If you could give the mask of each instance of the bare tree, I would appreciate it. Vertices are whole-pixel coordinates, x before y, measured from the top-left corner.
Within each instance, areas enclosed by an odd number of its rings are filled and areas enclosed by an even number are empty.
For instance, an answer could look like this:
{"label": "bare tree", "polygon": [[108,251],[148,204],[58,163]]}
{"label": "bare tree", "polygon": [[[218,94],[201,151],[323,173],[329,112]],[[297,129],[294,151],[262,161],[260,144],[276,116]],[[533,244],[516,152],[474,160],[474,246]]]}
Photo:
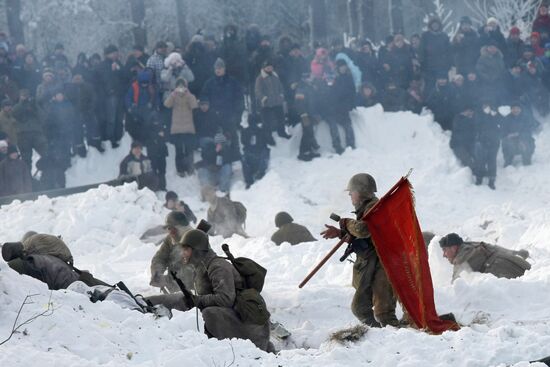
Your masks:
{"label": "bare tree", "polygon": [[389,15],[391,19],[392,29],[391,27],[392,33],[399,32],[404,32],[403,8],[402,0],[393,0],[389,2],[390,4],[390,13]]}
{"label": "bare tree", "polygon": [[514,26],[518,26],[523,31],[530,33],[529,28],[536,17],[538,9],[544,0],[525,0],[521,1],[517,0],[464,0],[465,5],[475,14],[474,17],[478,24],[482,24],[490,17],[494,17],[499,21],[501,29],[505,32]]}
{"label": "bare tree", "polygon": [[325,0],[310,0],[309,7],[311,30],[310,41],[312,45],[317,42],[325,42],[327,39],[327,28],[326,5]]}
{"label": "bare tree", "polygon": [[364,38],[368,38],[372,40],[376,40],[377,35],[375,25],[374,18],[374,0],[358,0],[359,32],[359,37]]}
{"label": "bare tree", "polygon": [[182,48],[189,42],[189,35],[187,27],[187,12],[185,0],[175,0],[178,25],[179,40]]}
{"label": "bare tree", "polygon": [[350,36],[356,36],[358,35],[359,27],[358,20],[359,22],[358,11],[358,1],[356,0],[347,0],[347,7],[348,19],[349,29],[348,31]]}
{"label": "bare tree", "polygon": [[130,4],[131,17],[135,25],[132,31],[134,36],[134,40],[135,44],[143,46],[147,45],[147,36],[145,24],[145,0],[129,0]]}
{"label": "bare tree", "polygon": [[21,20],[21,0],[6,0],[6,10],[8,26],[9,32],[11,37],[16,44],[25,42],[24,32],[23,28],[23,24]]}

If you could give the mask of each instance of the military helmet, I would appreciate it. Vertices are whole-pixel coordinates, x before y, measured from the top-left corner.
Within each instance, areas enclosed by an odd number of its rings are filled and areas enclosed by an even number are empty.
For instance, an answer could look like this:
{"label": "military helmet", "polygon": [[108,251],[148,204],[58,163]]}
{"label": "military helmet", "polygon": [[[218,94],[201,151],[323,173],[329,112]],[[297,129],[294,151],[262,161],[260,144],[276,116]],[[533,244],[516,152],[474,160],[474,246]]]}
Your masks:
{"label": "military helmet", "polygon": [[20,242],[12,242],[10,243],[8,242],[3,244],[1,254],[2,252],[2,258],[7,262],[9,262],[13,260],[21,257],[24,255],[24,251],[23,244]]}
{"label": "military helmet", "polygon": [[186,232],[183,236],[179,243],[181,245],[190,247],[194,250],[206,251],[210,248],[208,237],[202,230],[193,229]]}
{"label": "military helmet", "polygon": [[355,191],[362,195],[362,196],[367,197],[372,196],[377,190],[376,182],[374,178],[370,174],[364,173],[360,173],[353,176],[349,181],[347,188],[348,191]]}
{"label": "military helmet", "polygon": [[458,234],[454,233],[450,233],[440,239],[439,243],[442,248],[449,247],[457,245],[459,246],[463,244],[464,242],[463,240]]}
{"label": "military helmet", "polygon": [[174,227],[181,226],[188,226],[189,222],[185,214],[179,211],[172,211],[167,215],[165,224],[164,228]]}
{"label": "military helmet", "polygon": [[293,219],[289,213],[283,211],[276,214],[275,219],[275,224],[277,228],[280,228],[282,226],[293,222]]}

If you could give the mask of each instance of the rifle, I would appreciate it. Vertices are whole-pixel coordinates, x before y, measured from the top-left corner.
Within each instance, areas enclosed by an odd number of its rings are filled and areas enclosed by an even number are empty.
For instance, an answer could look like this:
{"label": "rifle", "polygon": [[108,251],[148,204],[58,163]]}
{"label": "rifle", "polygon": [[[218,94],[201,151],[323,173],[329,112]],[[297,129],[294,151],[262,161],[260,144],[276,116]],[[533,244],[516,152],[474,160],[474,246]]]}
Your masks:
{"label": "rifle", "polygon": [[191,293],[187,288],[183,282],[178,278],[176,272],[169,272],[179,287],[183,294],[186,305],[191,309],[195,306],[192,294]]}

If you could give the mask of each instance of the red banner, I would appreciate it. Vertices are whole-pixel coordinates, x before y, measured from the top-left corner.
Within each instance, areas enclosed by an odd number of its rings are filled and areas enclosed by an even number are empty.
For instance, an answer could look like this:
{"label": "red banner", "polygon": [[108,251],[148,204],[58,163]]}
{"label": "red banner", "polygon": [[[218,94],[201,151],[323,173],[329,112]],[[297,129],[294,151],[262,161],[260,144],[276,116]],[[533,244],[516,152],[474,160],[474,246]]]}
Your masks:
{"label": "red banner", "polygon": [[438,316],[436,312],[433,294],[433,285],[429,267],[427,251],[414,207],[413,194],[410,183],[407,178],[402,178],[369,212],[363,219],[368,226],[380,260],[387,274],[396,295],[409,314],[410,319],[415,323],[418,328],[438,334],[448,330],[458,330],[459,326],[455,322],[442,320]]}

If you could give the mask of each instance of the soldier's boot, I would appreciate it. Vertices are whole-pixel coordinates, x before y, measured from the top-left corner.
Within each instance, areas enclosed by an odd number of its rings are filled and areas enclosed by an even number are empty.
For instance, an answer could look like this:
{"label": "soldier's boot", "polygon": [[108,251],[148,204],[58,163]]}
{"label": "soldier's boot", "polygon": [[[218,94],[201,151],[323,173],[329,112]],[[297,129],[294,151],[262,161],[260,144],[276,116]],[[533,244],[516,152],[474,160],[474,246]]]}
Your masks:
{"label": "soldier's boot", "polygon": [[483,178],[480,176],[476,176],[475,186],[476,185],[478,186],[482,184]]}
{"label": "soldier's boot", "polygon": [[488,186],[493,190],[495,190],[496,189],[495,184],[495,177],[491,177],[489,180]]}
{"label": "soldier's boot", "polygon": [[373,327],[378,328],[382,327],[381,323],[380,323],[375,319],[374,314],[372,316],[365,319],[361,320],[362,323],[370,327]]}

